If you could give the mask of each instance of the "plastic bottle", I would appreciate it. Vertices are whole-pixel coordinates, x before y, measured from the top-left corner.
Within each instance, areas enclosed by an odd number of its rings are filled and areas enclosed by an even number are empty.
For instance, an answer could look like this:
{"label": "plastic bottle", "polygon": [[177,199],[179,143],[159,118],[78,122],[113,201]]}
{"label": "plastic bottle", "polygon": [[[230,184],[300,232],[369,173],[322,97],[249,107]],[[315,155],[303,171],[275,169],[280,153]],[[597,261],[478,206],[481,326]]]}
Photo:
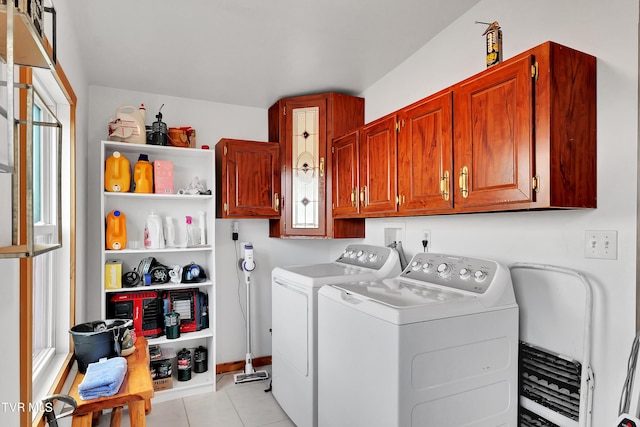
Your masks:
{"label": "plastic bottle", "polygon": [[152,164],[148,160],[148,156],[145,154],[140,154],[139,158],[134,167],[134,182],[135,186],[134,193],[153,193],[153,168]]}
{"label": "plastic bottle", "polygon": [[193,218],[190,216],[186,216],[187,243],[187,247],[192,247],[200,245],[200,233],[198,227],[193,226]]}
{"label": "plastic bottle", "polygon": [[176,247],[176,239],[175,230],[173,222],[173,218],[170,216],[166,216],[165,219],[165,229],[164,227],[165,245],[167,247]]}
{"label": "plastic bottle", "polygon": [[164,243],[163,228],[162,221],[159,215],[156,214],[155,210],[152,209],[146,220],[144,234],[144,244],[145,248],[150,249],[159,249],[164,248]]}
{"label": "plastic bottle", "polygon": [[112,155],[107,158],[105,163],[104,186],[105,190],[109,192],[128,192],[130,188],[131,176],[131,169],[129,160],[119,152],[115,151]]}
{"label": "plastic bottle", "polygon": [[127,235],[126,226],[126,217],[120,210],[113,210],[107,215],[106,226],[106,248],[110,250],[120,250],[126,248]]}
{"label": "plastic bottle", "polygon": [[200,238],[200,244],[202,245],[206,245],[206,239],[205,218],[205,212],[203,211],[199,211],[199,218]]}

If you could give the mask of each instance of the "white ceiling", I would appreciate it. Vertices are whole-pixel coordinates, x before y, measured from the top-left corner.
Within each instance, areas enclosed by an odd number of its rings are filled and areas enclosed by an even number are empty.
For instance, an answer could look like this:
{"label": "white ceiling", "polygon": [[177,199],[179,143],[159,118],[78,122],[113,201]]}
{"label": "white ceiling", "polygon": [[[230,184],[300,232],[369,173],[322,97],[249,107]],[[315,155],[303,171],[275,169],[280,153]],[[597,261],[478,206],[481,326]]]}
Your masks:
{"label": "white ceiling", "polygon": [[70,0],[69,6],[76,29],[90,84],[232,104],[266,108],[282,97],[333,90],[353,94],[360,93],[410,56],[480,0],[151,0]]}

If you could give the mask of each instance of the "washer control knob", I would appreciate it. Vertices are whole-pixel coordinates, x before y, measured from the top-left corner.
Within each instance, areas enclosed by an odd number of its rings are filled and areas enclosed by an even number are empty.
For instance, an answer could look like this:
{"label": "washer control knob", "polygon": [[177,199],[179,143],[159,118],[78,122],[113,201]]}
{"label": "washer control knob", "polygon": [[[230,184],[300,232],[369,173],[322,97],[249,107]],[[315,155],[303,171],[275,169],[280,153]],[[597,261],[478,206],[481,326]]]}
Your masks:
{"label": "washer control knob", "polygon": [[469,269],[467,268],[463,268],[459,270],[459,275],[461,279],[468,279],[471,275],[471,273]]}
{"label": "washer control knob", "polygon": [[350,251],[349,257],[351,258],[355,258],[356,256],[356,252],[354,251]]}
{"label": "washer control knob", "polygon": [[358,255],[358,260],[362,262],[365,262],[367,258],[367,254],[368,255],[366,251],[359,251],[357,257]]}
{"label": "washer control knob", "polygon": [[481,270],[479,270],[474,273],[474,277],[477,282],[481,282],[485,280],[487,276],[487,273]]}
{"label": "washer control knob", "polygon": [[446,277],[449,275],[450,275],[452,269],[451,266],[446,263],[442,263],[438,265],[437,270],[440,276],[442,277]]}
{"label": "washer control knob", "polygon": [[378,255],[375,253],[370,253],[368,257],[369,261],[369,262],[374,263],[378,259]]}
{"label": "washer control knob", "polygon": [[414,271],[416,271],[420,269],[422,265],[421,264],[420,262],[415,261],[411,263],[411,269]]}
{"label": "washer control knob", "polygon": [[423,264],[422,268],[423,272],[427,273],[431,271],[432,267],[433,266],[429,263],[427,262]]}

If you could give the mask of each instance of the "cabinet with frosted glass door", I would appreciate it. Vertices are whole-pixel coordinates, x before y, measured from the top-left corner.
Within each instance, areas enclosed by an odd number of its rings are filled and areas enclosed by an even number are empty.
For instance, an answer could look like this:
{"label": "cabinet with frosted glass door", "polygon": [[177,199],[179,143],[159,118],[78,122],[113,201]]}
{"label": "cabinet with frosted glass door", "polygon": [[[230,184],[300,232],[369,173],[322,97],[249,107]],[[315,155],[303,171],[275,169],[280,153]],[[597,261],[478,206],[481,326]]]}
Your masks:
{"label": "cabinet with frosted glass door", "polygon": [[270,220],[270,237],[347,238],[364,237],[364,220],[360,218],[333,219],[331,206],[332,177],[332,164],[329,149],[332,140],[364,125],[364,99],[337,93],[325,93],[280,99],[269,110],[269,140],[280,142],[282,197],[280,202],[281,214],[279,218]]}

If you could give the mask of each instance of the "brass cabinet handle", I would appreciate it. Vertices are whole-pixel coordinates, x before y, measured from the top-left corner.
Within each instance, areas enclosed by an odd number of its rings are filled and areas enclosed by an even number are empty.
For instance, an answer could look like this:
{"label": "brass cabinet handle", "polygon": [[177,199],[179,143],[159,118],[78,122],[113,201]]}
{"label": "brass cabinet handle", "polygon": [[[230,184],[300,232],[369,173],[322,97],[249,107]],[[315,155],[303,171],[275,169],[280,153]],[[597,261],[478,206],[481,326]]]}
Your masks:
{"label": "brass cabinet handle", "polygon": [[468,186],[468,181],[469,173],[468,168],[469,167],[465,166],[461,169],[460,173],[459,182],[459,186],[463,198],[467,198],[469,193]]}
{"label": "brass cabinet handle", "polygon": [[276,212],[279,212],[279,209],[280,201],[278,193],[274,193],[274,208]]}
{"label": "brass cabinet handle", "polygon": [[440,186],[440,190],[443,200],[448,201],[450,196],[449,191],[449,171],[445,171],[442,177],[441,176]]}
{"label": "brass cabinet handle", "polygon": [[397,196],[396,197],[396,204],[399,206],[401,206],[406,203],[406,198],[404,194]]}
{"label": "brass cabinet handle", "polygon": [[356,207],[357,206],[356,197],[357,191],[357,187],[353,187],[351,193],[351,199],[352,207]]}
{"label": "brass cabinet handle", "polygon": [[322,158],[320,160],[319,170],[320,168],[320,177],[324,177],[325,160],[326,159]]}
{"label": "brass cabinet handle", "polygon": [[364,186],[361,188],[360,195],[360,201],[363,207],[366,207],[367,205],[366,196],[367,188],[368,187]]}

